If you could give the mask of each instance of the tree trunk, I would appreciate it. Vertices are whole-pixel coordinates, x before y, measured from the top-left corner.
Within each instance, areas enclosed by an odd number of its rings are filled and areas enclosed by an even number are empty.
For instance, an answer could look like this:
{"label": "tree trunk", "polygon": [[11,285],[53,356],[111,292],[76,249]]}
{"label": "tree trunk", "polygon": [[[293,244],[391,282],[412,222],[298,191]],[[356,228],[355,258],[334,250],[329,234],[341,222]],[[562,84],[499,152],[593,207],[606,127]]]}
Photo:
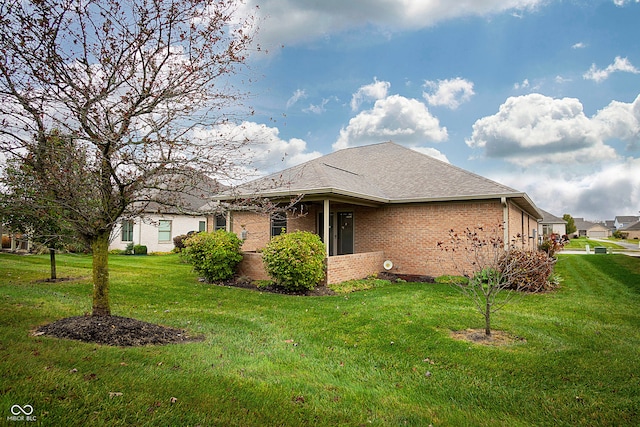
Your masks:
{"label": "tree trunk", "polygon": [[484,316],[485,318],[485,335],[490,337],[491,333],[490,319],[491,313],[491,304],[492,303],[488,302],[486,304]]}
{"label": "tree trunk", "polygon": [[107,316],[111,315],[109,300],[109,282],[108,259],[108,248],[110,233],[106,232],[99,235],[92,241],[93,277],[93,303],[92,316]]}
{"label": "tree trunk", "polygon": [[49,248],[50,256],[51,279],[54,282],[57,278],[56,270],[55,249],[53,248]]}

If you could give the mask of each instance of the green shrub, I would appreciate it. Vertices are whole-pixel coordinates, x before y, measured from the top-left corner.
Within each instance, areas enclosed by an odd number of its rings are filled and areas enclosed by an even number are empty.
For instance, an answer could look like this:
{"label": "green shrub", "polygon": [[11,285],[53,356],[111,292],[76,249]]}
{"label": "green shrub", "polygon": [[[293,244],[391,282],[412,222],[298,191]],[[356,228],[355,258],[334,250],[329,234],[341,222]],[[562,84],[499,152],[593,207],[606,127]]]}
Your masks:
{"label": "green shrub", "polygon": [[617,230],[612,233],[612,237],[616,238],[617,239],[623,239],[627,237],[628,233],[625,233],[619,230]]}
{"label": "green shrub", "polygon": [[147,246],[143,245],[134,245],[133,250],[133,254],[136,255],[147,255]]}
{"label": "green shrub", "polygon": [[225,280],[230,278],[234,275],[237,265],[242,259],[242,255],[240,249],[242,242],[235,233],[228,232],[223,230],[219,230],[211,233],[203,232],[193,235],[184,241],[185,246],[180,255],[189,263],[193,265],[194,269],[197,273],[201,274],[210,282]]}
{"label": "green shrub", "polygon": [[299,231],[291,233],[282,234],[273,238],[263,250],[263,261],[267,272],[278,285],[290,292],[298,292],[313,289],[324,277],[324,270],[325,248],[318,235],[308,232]]}
{"label": "green shrub", "polygon": [[185,241],[189,236],[185,234],[181,235],[178,235],[173,238],[174,247],[174,251],[176,252],[180,252],[184,249],[185,245]]}

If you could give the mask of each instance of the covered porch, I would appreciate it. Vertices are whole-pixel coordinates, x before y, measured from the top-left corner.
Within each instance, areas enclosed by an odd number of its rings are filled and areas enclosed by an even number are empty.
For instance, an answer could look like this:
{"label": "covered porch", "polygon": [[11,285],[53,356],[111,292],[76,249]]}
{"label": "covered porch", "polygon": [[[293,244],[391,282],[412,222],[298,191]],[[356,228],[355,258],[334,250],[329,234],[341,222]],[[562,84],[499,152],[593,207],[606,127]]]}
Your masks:
{"label": "covered porch", "polygon": [[280,215],[273,215],[269,219],[269,233],[256,231],[258,228],[254,221],[250,226],[246,224],[249,220],[246,214],[239,217],[235,212],[231,222],[231,230],[245,237],[245,252],[243,261],[239,264],[239,273],[255,280],[269,280],[262,264],[262,259],[259,249],[265,245],[270,238],[284,231],[308,231],[319,235],[325,246],[325,251],[328,256],[325,260],[325,284],[333,284],[355,279],[361,279],[373,274],[378,273],[384,269],[384,251],[378,248],[364,247],[360,235],[366,226],[366,213],[362,210],[375,208],[378,204],[356,199],[341,197],[305,197],[301,202],[295,205],[293,209],[284,216]]}

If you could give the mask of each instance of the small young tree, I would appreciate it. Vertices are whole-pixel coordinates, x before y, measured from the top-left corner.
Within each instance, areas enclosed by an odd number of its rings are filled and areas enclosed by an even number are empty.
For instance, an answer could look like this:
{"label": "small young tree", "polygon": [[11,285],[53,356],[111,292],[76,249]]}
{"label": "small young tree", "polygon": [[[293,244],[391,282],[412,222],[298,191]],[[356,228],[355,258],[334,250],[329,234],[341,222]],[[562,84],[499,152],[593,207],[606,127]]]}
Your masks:
{"label": "small young tree", "polygon": [[454,281],[453,283],[463,294],[471,299],[477,309],[484,318],[486,336],[491,336],[491,316],[506,305],[521,291],[541,290],[541,283],[546,283],[553,270],[555,260],[542,251],[529,251],[516,248],[512,242],[505,246],[503,235],[503,225],[492,227],[479,226],[466,229],[459,233],[451,229],[447,241],[438,242],[438,246],[441,250],[450,254],[450,259],[457,273],[465,277],[466,281]]}

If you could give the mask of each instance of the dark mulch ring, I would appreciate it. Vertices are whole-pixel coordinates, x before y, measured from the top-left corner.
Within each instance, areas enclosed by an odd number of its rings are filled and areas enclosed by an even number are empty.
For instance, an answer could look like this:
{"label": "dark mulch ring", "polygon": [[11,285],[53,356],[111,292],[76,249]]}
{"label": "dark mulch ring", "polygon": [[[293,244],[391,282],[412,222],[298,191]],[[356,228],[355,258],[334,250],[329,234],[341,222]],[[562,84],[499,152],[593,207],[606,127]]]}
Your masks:
{"label": "dark mulch ring", "polygon": [[45,335],[54,337],[115,346],[130,346],[159,345],[175,343],[184,343],[200,341],[204,341],[204,336],[189,336],[185,330],[177,329],[149,323],[134,319],[116,316],[78,316],[59,320],[50,324],[39,327],[34,333],[35,336]]}

